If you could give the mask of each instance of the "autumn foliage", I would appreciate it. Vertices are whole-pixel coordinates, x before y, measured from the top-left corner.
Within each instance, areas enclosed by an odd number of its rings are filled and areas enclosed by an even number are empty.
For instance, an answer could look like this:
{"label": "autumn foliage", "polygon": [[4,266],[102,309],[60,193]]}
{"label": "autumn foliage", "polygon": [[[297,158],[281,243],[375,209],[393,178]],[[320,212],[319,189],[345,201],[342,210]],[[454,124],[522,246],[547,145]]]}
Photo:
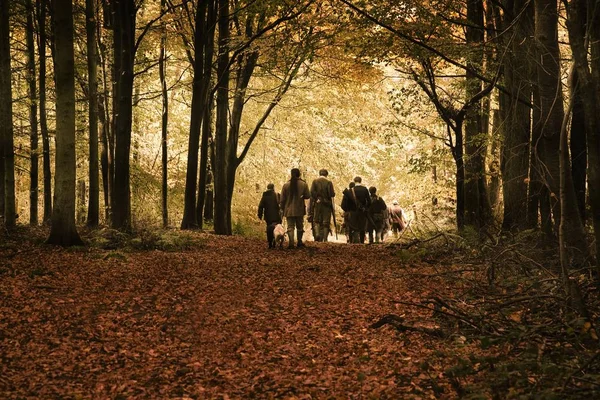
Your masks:
{"label": "autumn foliage", "polygon": [[[564,319],[554,300],[563,296],[545,272],[516,250],[504,252],[501,261],[496,257],[494,282],[490,282],[489,267],[483,261],[484,254],[468,248],[466,244],[432,241],[427,251],[417,244],[407,250],[398,244],[364,246],[328,243],[311,243],[303,250],[265,250],[266,242],[234,236],[223,237],[191,232],[173,248],[140,238],[112,249],[114,242],[96,241],[94,246],[66,249],[39,245],[26,233],[5,241],[0,251],[0,398],[193,398],[200,399],[257,398],[313,399],[328,398],[500,398],[555,394],[560,398],[582,398],[599,392],[598,346],[584,326]],[[529,273],[518,279],[512,272],[528,267]]]}

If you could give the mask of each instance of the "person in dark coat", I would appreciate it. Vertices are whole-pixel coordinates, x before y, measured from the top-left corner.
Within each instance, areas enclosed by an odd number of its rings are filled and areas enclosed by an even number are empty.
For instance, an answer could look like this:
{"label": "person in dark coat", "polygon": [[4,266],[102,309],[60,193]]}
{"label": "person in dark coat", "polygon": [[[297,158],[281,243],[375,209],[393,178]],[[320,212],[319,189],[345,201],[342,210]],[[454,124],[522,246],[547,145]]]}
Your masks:
{"label": "person in dark coat", "polygon": [[306,207],[305,200],[310,199],[310,191],[306,182],[300,178],[300,170],[294,167],[291,171],[290,180],[284,184],[281,192],[280,207],[287,221],[288,248],[294,248],[294,231],[296,231],[297,244],[297,248],[306,247],[302,241],[304,229],[304,217],[306,214]]}
{"label": "person in dark coat", "polygon": [[348,221],[350,226],[353,231],[351,243],[364,243],[365,241],[368,215],[368,211],[371,204],[371,199],[369,191],[366,187],[362,185],[362,178],[358,176],[354,178],[355,187],[350,190],[351,199],[355,205],[355,210],[349,213]]}
{"label": "person in dark coat", "polygon": [[353,199],[352,192],[350,191],[354,188],[355,184],[352,180],[349,184],[348,188],[344,189],[342,196],[341,208],[343,211],[343,226],[345,235],[348,243],[352,243],[352,235],[353,231],[349,221],[350,212],[355,211],[356,209],[356,205]]}
{"label": "person in dark coat", "polygon": [[[367,226],[369,241],[370,244],[383,242],[383,231],[385,223],[387,206],[384,200],[376,194],[377,190],[376,187],[371,186],[369,190],[371,197],[371,204],[368,211],[368,219]],[[375,231],[375,239],[373,236],[373,231]]]}
{"label": "person in dark coat", "polygon": [[328,171],[325,169],[320,169],[318,179],[313,180],[310,191],[311,199],[309,205],[310,210],[309,214],[312,220],[315,241],[327,242],[331,227],[330,223],[333,211],[333,199],[335,195],[333,184],[328,178]]}
{"label": "person in dark coat", "polygon": [[280,195],[274,191],[274,184],[269,183],[266,190],[263,194],[258,207],[258,218],[263,220],[263,215],[266,226],[266,231],[269,248],[274,248],[274,234],[273,232],[276,225],[282,222],[279,205],[280,199]]}

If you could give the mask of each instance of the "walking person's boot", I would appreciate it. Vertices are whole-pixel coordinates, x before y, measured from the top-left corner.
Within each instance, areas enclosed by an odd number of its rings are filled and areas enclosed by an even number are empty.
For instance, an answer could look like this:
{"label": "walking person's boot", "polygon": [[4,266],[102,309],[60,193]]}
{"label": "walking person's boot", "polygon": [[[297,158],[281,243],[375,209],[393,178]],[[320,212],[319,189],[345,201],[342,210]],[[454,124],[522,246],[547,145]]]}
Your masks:
{"label": "walking person's boot", "polygon": [[330,229],[326,227],[323,227],[322,230],[321,236],[322,242],[326,242],[328,241],[328,237],[329,235]]}
{"label": "walking person's boot", "polygon": [[302,242],[303,232],[298,232],[297,235],[298,239],[297,244],[297,248],[301,248],[305,247],[304,243]]}
{"label": "walking person's boot", "polygon": [[294,244],[294,229],[289,230],[289,228],[287,232],[288,240],[288,247],[289,249],[293,249],[295,247]]}

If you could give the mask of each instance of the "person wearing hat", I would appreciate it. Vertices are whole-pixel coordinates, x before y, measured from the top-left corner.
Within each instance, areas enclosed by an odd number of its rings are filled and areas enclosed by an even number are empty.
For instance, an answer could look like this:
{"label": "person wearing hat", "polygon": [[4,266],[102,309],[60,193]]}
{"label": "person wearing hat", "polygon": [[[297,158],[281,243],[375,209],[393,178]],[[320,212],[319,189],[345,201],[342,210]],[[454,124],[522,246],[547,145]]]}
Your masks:
{"label": "person wearing hat", "polygon": [[314,237],[315,241],[326,242],[328,238],[331,227],[330,226],[333,209],[333,199],[335,195],[333,184],[328,178],[328,171],[322,168],[319,172],[319,177],[313,180],[310,191],[311,196],[310,203],[310,217],[312,220]]}
{"label": "person wearing hat", "polygon": [[394,200],[392,206],[389,210],[389,217],[394,237],[397,237],[399,233],[403,231],[406,226],[406,221],[404,213],[401,207],[399,206],[398,201]]}
{"label": "person wearing hat", "polygon": [[274,183],[269,183],[266,190],[263,194],[258,207],[258,218],[263,220],[263,215],[266,226],[266,230],[268,245],[269,249],[274,247],[274,234],[273,232],[276,225],[282,222],[279,205],[280,195],[274,191]]}

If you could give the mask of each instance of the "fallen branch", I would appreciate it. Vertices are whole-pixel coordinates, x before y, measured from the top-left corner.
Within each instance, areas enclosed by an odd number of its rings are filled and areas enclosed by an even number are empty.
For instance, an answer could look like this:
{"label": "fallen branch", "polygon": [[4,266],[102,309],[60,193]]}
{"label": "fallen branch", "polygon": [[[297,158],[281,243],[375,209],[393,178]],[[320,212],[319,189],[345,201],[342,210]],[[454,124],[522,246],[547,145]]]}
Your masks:
{"label": "fallen branch", "polygon": [[429,335],[435,336],[441,338],[447,337],[446,333],[439,329],[407,325],[403,323],[404,319],[402,317],[392,314],[387,314],[378,321],[370,326],[371,329],[377,329],[385,325],[390,325],[397,329],[397,330],[401,332],[412,331],[425,333]]}

